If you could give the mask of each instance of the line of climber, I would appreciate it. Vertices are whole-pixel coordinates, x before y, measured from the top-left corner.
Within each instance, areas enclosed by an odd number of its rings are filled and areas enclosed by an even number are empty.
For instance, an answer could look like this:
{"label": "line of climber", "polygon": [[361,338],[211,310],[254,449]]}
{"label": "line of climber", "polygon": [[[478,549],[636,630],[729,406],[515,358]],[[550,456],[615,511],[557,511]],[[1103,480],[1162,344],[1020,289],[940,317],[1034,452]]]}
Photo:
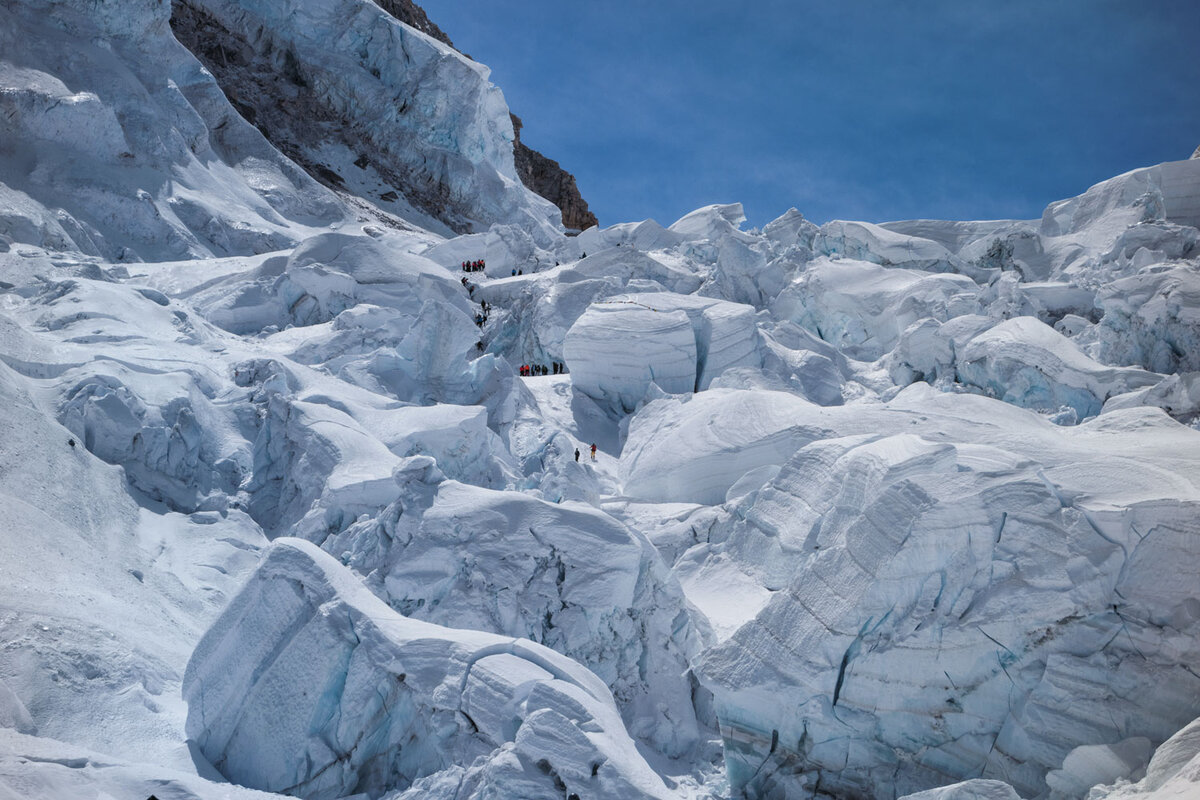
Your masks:
{"label": "line of climber", "polygon": [[565,363],[553,361],[551,367],[541,364],[523,364],[519,369],[519,375],[523,377],[550,375],[567,374]]}
{"label": "line of climber", "polygon": [[469,261],[464,261],[460,264],[463,272],[480,272],[485,270],[485,260],[480,258],[479,260]]}

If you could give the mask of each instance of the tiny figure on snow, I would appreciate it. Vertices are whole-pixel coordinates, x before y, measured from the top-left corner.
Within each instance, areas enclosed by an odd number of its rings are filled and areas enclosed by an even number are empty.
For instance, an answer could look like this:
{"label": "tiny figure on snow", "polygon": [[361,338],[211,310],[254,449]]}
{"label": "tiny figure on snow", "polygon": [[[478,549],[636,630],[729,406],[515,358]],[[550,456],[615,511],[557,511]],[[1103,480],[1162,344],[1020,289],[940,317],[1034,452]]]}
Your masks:
{"label": "tiny figure on snow", "polygon": [[575,461],[578,462],[580,458],[580,450],[576,447],[574,453]]}
{"label": "tiny figure on snow", "polygon": [[597,447],[595,443],[592,443],[590,448],[591,456],[591,460],[594,461],[596,460],[596,455]]}

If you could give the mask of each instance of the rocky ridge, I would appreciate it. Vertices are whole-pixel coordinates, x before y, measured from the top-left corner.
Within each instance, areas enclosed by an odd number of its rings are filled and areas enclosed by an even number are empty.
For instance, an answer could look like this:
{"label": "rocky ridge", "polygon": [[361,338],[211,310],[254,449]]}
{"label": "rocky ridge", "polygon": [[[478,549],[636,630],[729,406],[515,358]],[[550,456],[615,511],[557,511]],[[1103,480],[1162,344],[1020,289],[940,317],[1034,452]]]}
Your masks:
{"label": "rocky ridge", "polygon": [[558,162],[525,145],[521,140],[520,135],[523,125],[521,119],[514,114],[512,118],[515,135],[514,146],[515,165],[519,176],[526,187],[554,203],[562,212],[563,225],[569,229],[582,231],[597,225],[598,221],[579,192],[574,176],[562,168]]}

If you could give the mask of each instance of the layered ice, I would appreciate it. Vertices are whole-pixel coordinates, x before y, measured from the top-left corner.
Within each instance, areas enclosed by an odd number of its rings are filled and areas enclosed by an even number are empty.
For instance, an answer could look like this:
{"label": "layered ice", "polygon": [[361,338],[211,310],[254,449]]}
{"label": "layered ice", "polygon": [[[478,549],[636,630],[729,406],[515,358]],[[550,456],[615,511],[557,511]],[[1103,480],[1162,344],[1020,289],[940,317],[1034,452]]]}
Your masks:
{"label": "layered ice", "polygon": [[[0,403],[7,412],[0,444],[0,795],[264,797],[214,777],[306,796],[379,798],[836,796],[1037,798],[1185,796],[1195,786],[1194,726],[1167,740],[1197,716],[1198,569],[1197,186],[1196,161],[1135,170],[1049,207],[1041,220],[811,224],[795,209],[752,231],[739,204],[702,207],[666,228],[651,220],[561,236],[553,211],[515,181],[509,113],[485,69],[395,21],[375,4],[190,0],[187,13],[226,32],[229,61],[284,77],[275,112],[304,104],[293,164],[238,115],[212,77],[172,39],[165,5],[26,2],[0,13]],[[566,362],[567,374],[518,375],[517,365]],[[479,258],[487,270],[466,275],[458,264]],[[323,137],[347,119],[362,129]]]}
{"label": "layered ice", "polygon": [[908,269],[884,267],[862,261],[821,259],[812,263],[776,298],[771,309],[776,317],[792,321],[855,358],[873,360],[893,349],[903,331],[911,324],[923,318],[931,318],[941,321],[978,311],[979,287],[969,278],[960,275],[932,273]]}
{"label": "layered ice", "polygon": [[960,271],[964,266],[942,245],[933,240],[896,232],[870,223],[834,221],[821,227],[814,237],[812,248],[817,254],[869,262],[888,267],[897,267],[932,272],[945,272]]}
{"label": "layered ice", "polygon": [[1022,407],[1053,410],[1065,406],[1073,410],[1080,419],[1097,415],[1108,398],[1158,383],[1162,376],[1136,368],[1109,367],[1090,358],[1065,337],[1040,321],[1030,317],[1016,317],[994,326],[972,338],[957,357],[957,375],[960,382]]}
{"label": "layered ice", "polygon": [[[1139,411],[1072,429],[1070,436],[975,430],[973,436],[937,420],[885,413],[875,421],[897,432],[828,439],[801,448],[763,488],[743,500],[720,551],[779,586],[764,608],[727,640],[703,654],[699,674],[716,695],[731,781],[754,792],[803,791],[819,779],[824,790],[865,795],[917,791],[969,773],[1004,779],[1029,796],[1045,792],[1043,777],[1079,745],[1107,743],[1112,728],[1160,742],[1191,715],[1198,679],[1179,665],[1192,658],[1197,620],[1188,544],[1196,535],[1196,468],[1177,461],[1195,436],[1156,412]],[[1036,442],[1048,435],[1061,445],[1052,457]],[[1138,458],[1138,477],[1117,461]],[[891,410],[911,408],[913,396]]]}
{"label": "layered ice", "polygon": [[636,302],[593,304],[570,329],[564,342],[564,357],[572,376],[573,385],[580,391],[621,411],[629,412],[645,398],[651,384],[668,393],[686,393],[695,390],[697,371],[697,349],[694,329],[686,312],[678,309],[661,311]]}
{"label": "layered ice", "polygon": [[804,444],[829,435],[829,428],[822,424],[822,410],[809,402],[784,392],[714,389],[682,402],[671,398],[653,401],[632,418],[620,463],[624,495],[649,500],[720,504],[730,489],[743,477],[763,467],[780,465]]}
{"label": "layered ice", "polygon": [[668,393],[685,393],[707,389],[714,379],[732,367],[761,367],[762,359],[753,309],[748,306],[693,296],[658,293],[616,296],[598,304],[593,304],[568,332],[563,349],[575,385],[581,392],[629,412],[647,393],[651,384]]}
{"label": "layered ice", "polygon": [[[572,661],[533,642],[474,631],[449,629],[401,616],[368,591],[350,571],[310,543],[283,538],[272,545],[254,575],[198,645],[185,676],[184,695],[189,705],[188,732],[211,763],[240,785],[321,799],[408,789],[425,777],[431,796],[460,796],[445,786],[473,784],[469,796],[520,789],[522,796],[556,798],[572,793],[638,798],[670,796],[664,785],[638,754],[602,681]],[[454,765],[472,765],[470,773]]]}
{"label": "layered ice", "polygon": [[[344,0],[322,3],[245,0],[191,0],[235,41],[271,63],[276,73],[305,89],[297,99],[312,118],[306,127],[297,125],[296,146],[305,159],[384,210],[403,214],[408,206],[458,232],[485,230],[493,223],[516,223],[545,241],[561,230],[561,215],[552,204],[525,188],[515,172],[513,144],[515,135],[503,93],[489,81],[490,70],[439,41],[404,24],[368,0]],[[338,117],[342,129],[314,136],[326,114]],[[407,199],[406,205],[395,202],[397,192]],[[282,97],[288,88],[276,86],[275,93]]]}
{"label": "layered ice", "polygon": [[444,480],[411,462],[397,476],[402,490],[400,499],[373,520],[361,522],[322,546],[364,575],[384,600],[406,616],[435,623],[531,639],[575,659],[603,679],[612,691],[632,734],[674,757],[687,753],[699,739],[688,674],[690,660],[702,642],[689,617],[682,592],[649,542],[600,511],[580,504],[556,504],[513,493],[501,493]]}

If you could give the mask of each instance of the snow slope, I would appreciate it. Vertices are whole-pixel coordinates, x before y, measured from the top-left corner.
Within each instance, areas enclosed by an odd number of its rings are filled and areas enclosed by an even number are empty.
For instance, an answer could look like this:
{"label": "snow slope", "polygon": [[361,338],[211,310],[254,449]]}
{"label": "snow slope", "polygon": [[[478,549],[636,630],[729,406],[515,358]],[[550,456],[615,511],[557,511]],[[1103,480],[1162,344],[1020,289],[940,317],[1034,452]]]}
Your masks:
{"label": "snow slope", "polygon": [[210,75],[169,33],[169,6],[155,2],[112,4],[30,2],[4,5],[0,27],[0,104],[4,105],[0,133],[0,235],[6,240],[101,256],[112,262],[236,255],[276,250],[297,242],[306,231],[342,222],[348,213],[336,198],[280,154],[233,110]]}
{"label": "snow slope", "polygon": [[489,82],[490,70],[436,39],[402,23],[370,0],[341,0],[323,3],[246,0],[189,0],[184,9],[212,29],[187,40],[217,39],[221,44],[222,79],[230,85],[230,93],[255,110],[255,118],[304,163],[332,183],[390,213],[408,217],[442,232],[467,232],[496,223],[516,223],[545,240],[562,228],[559,209],[523,186],[514,168],[514,127],[501,91]]}

